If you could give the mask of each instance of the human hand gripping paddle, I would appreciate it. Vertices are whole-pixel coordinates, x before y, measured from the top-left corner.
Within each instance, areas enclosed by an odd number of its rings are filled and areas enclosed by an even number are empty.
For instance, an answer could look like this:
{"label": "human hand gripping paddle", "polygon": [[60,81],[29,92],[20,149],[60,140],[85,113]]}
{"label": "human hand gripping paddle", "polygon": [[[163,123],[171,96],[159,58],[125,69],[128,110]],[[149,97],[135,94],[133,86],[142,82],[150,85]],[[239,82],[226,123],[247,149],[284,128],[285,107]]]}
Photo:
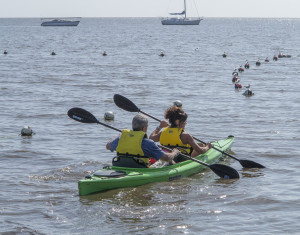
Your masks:
{"label": "human hand gripping paddle", "polygon": [[[162,121],[142,111],[131,101],[125,97],[121,95],[117,94],[115,94],[113,98],[116,105],[120,108],[130,112],[139,112],[149,117],[150,117],[159,122],[161,122]],[[240,162],[241,165],[245,168],[265,168],[264,166],[260,164],[250,160],[242,160],[235,157],[215,147],[212,147],[216,150],[227,156],[232,158]],[[192,137],[196,140],[204,144],[206,144],[206,143],[194,137]]]}
{"label": "human hand gripping paddle", "polygon": [[[94,115],[87,111],[81,108],[72,108],[67,113],[69,117],[79,122],[86,123],[94,123],[99,124],[117,131],[122,132],[120,129],[118,129],[106,124],[99,121],[97,119]],[[222,178],[229,179],[234,179],[239,178],[239,173],[234,169],[226,165],[218,164],[214,164],[210,165],[205,163],[201,161],[190,157],[190,156],[182,154],[182,155],[191,160],[208,167],[216,174],[220,177]],[[158,144],[159,147],[172,151],[172,149],[159,145]]]}

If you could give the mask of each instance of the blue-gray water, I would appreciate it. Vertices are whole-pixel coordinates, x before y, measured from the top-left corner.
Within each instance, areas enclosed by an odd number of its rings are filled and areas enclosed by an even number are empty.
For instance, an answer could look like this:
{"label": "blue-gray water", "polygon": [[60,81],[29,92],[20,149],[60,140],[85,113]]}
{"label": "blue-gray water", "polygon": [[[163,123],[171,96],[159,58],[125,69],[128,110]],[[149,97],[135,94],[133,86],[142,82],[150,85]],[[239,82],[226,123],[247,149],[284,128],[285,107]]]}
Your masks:
{"label": "blue-gray water", "polygon": [[[204,234],[297,234],[300,229],[300,198],[299,162],[300,102],[299,95],[300,77],[299,70],[300,56],[300,19],[227,19],[207,18],[197,26],[161,26],[159,19],[83,18],[78,27],[40,27],[40,19],[0,19],[0,82],[1,134],[0,145],[0,165],[2,179],[0,183],[0,233],[15,234]],[[131,99],[141,110],[162,119],[164,110],[178,99],[182,101],[184,109],[189,115],[187,131],[205,141],[217,140],[232,135],[236,137],[232,150],[236,157],[255,161],[265,165],[266,169],[255,170],[243,169],[239,163],[231,158],[223,161],[240,172],[241,179],[236,181],[221,180],[209,170],[197,175],[171,182],[156,183],[135,188],[120,189],[83,197],[78,197],[77,180],[109,163],[114,155],[105,149],[106,142],[119,133],[99,125],[78,123],[67,117],[66,112],[73,107],[81,107],[91,112],[102,122],[105,111],[114,111],[116,121],[107,123],[121,129],[130,127],[132,117],[136,114],[117,109],[112,98],[116,92]],[[250,84],[255,96],[247,98],[242,95],[245,89],[236,92],[231,81],[232,70],[244,64],[247,59],[250,63],[250,69],[240,76],[242,85]],[[36,133],[32,138],[17,136],[24,125],[30,125]],[[265,63],[267,55],[270,59],[281,51],[293,57]],[[151,119],[149,129],[153,130],[158,123]],[[260,67],[254,66],[257,59],[263,61]],[[162,58],[158,56],[162,49],[167,56]],[[105,57],[101,56],[104,49],[109,54]],[[229,55],[226,59],[222,58],[223,51]],[[52,49],[56,52],[57,56],[51,56]],[[4,50],[8,51],[8,55],[2,55]]]}

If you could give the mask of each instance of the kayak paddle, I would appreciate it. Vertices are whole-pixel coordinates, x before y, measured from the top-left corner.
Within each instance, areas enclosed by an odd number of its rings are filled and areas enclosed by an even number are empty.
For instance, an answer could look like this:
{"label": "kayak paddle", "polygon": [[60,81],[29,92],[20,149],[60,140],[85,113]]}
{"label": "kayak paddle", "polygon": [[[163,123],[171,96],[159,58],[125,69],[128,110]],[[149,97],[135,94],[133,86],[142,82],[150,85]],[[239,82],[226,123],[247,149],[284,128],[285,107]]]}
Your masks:
{"label": "kayak paddle", "polygon": [[[210,165],[201,161],[184,154],[182,154],[184,157],[208,167],[216,174],[220,177],[222,178],[229,179],[234,179],[239,178],[239,174],[235,169],[230,167],[226,165],[218,164],[214,164]],[[68,111],[68,116],[76,121],[84,123],[94,123],[99,124],[117,131],[122,133],[122,131],[118,129],[106,124],[99,121],[97,119],[94,115],[87,111],[81,108],[73,108]],[[158,145],[160,146],[159,147],[172,151],[173,150],[163,146]]]}
{"label": "kayak paddle", "polygon": [[[116,105],[120,108],[130,112],[139,112],[149,117],[150,117],[159,122],[161,122],[162,121],[142,111],[131,101],[125,97],[121,95],[117,94],[115,94],[113,98]],[[212,147],[216,150],[227,156],[232,158],[240,162],[241,165],[245,168],[265,168],[264,166],[260,164],[253,161],[247,160],[242,160],[235,157],[215,147]],[[196,140],[204,144],[206,144],[206,143],[194,137],[192,137]]]}

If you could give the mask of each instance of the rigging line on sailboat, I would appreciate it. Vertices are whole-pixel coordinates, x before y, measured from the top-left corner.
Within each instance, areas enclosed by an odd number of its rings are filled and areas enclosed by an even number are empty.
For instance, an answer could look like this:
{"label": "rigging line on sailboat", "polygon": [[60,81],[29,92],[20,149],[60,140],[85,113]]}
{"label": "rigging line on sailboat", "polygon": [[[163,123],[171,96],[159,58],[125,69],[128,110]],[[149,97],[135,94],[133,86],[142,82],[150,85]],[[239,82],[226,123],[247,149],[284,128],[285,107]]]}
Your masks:
{"label": "rigging line on sailboat", "polygon": [[195,0],[193,0],[197,14],[197,15],[200,19],[199,11],[198,13],[198,8]]}

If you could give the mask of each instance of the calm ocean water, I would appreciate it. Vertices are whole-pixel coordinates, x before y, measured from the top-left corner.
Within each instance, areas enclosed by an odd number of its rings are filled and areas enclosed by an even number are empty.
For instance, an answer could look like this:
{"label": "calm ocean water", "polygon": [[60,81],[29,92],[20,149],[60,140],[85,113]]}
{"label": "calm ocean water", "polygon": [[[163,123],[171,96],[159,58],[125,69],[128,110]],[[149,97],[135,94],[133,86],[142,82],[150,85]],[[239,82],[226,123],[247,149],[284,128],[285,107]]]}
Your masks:
{"label": "calm ocean water", "polygon": [[[197,26],[161,26],[159,19],[103,18],[93,19],[83,18],[78,27],[40,27],[40,19],[0,19],[0,106],[1,110],[0,163],[2,179],[0,183],[0,233],[5,234],[221,234],[297,234],[300,230],[300,189],[299,164],[300,102],[299,96],[300,76],[300,41],[300,19],[229,19],[207,18]],[[266,169],[242,169],[240,163],[230,158],[223,161],[240,172],[242,179],[235,181],[222,180],[209,170],[197,175],[171,182],[157,183],[134,188],[119,189],[89,196],[78,197],[77,181],[86,175],[110,163],[114,155],[105,149],[106,142],[119,133],[102,126],[78,123],[67,117],[66,112],[73,107],[81,107],[91,112],[102,122],[105,111],[114,111],[115,121],[107,123],[117,128],[129,128],[133,115],[117,108],[112,99],[115,92],[128,97],[144,111],[159,118],[163,118],[163,111],[177,99],[182,100],[184,109],[189,115],[187,131],[205,141],[212,141],[232,135],[236,137],[232,150],[236,157],[255,161],[265,165]],[[251,67],[240,76],[242,85],[250,84],[255,95],[248,98],[242,95],[245,89],[236,92],[231,81],[233,70],[244,64],[247,59]],[[17,136],[24,125],[30,125],[36,134],[30,138]],[[264,59],[280,52],[293,56],[265,64]],[[158,125],[154,120],[150,120],[150,131]],[[254,65],[259,58],[263,62],[259,68]],[[162,58],[158,56],[162,49],[166,55]],[[226,59],[222,58],[223,51],[229,55]],[[101,56],[104,50],[109,54],[105,57]],[[57,56],[51,56],[52,49],[56,52]],[[4,50],[8,51],[8,55],[2,55]]]}

